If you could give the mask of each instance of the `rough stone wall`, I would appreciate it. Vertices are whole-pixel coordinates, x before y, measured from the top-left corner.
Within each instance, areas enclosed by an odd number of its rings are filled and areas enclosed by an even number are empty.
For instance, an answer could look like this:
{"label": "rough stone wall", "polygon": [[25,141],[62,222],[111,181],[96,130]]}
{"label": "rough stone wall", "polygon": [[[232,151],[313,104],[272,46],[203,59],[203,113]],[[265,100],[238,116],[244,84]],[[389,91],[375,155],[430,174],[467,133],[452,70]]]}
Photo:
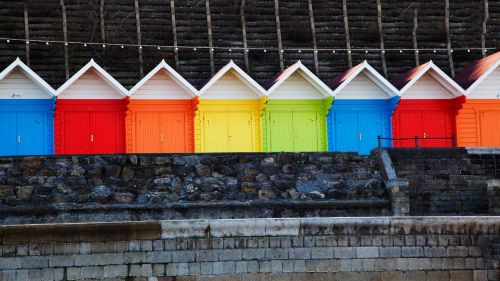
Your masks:
{"label": "rough stone wall", "polygon": [[153,155],[63,156],[0,158],[0,223],[19,223],[85,221],[148,220],[155,219],[269,217],[361,215],[388,215],[388,197],[380,175],[378,165],[374,157],[345,153],[274,153],[268,154],[215,154]]}
{"label": "rough stone wall", "polygon": [[456,215],[489,214],[488,206],[487,181],[495,177],[493,173],[493,157],[489,156],[478,156],[468,154],[466,149],[462,148],[455,149],[390,149],[389,152],[399,177],[408,179],[410,191],[410,214],[415,215],[440,215],[451,214]]}
{"label": "rough stone wall", "polygon": [[392,281],[415,280],[440,281],[499,281],[498,239],[500,234],[500,219],[496,217],[381,218],[336,218],[217,220],[170,221],[86,224],[27,225],[7,226],[0,227],[0,278],[5,281],[20,280],[189,280],[320,280]]}

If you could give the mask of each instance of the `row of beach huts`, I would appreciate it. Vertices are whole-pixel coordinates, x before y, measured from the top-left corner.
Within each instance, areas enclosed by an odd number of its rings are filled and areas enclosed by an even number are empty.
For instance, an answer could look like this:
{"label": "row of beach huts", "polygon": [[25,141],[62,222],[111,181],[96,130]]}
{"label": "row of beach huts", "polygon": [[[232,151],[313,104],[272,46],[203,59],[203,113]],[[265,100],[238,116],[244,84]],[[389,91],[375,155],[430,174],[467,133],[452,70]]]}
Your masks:
{"label": "row of beach huts", "polygon": [[167,153],[217,152],[298,152],[331,151],[368,153],[377,146],[398,147],[500,146],[500,51],[471,64],[452,79],[431,61],[421,65],[395,78],[389,82],[365,61],[324,83],[299,61],[288,68],[262,87],[232,61],[222,68],[200,89],[196,89],[171,67],[163,61],[129,91],[92,60],[56,90],[48,84],[20,60],[16,60],[0,73],[0,156],[62,154]]}

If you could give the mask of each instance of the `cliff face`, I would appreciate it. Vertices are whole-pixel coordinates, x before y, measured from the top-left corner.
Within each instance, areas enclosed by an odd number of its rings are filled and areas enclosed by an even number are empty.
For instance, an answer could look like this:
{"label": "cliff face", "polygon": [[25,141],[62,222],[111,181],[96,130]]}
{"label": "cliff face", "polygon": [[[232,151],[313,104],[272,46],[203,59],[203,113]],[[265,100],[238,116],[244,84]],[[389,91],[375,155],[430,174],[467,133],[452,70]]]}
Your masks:
{"label": "cliff face", "polygon": [[[500,29],[500,1],[480,1],[449,1],[449,10],[446,0],[401,1],[383,0],[349,0],[343,1],[307,0],[142,0],[138,1],[102,0],[39,0],[21,1],[5,0],[0,2],[0,38],[28,39],[32,42],[0,40],[0,70],[19,56],[53,86],[58,87],[92,57],[126,86],[130,87],[161,60],[165,60],[196,86],[200,86],[218,69],[232,59],[260,83],[264,83],[284,68],[299,59],[324,80],[365,59],[390,78],[431,59],[451,76],[470,62],[482,56],[481,50],[473,50],[469,53],[466,48],[499,47]],[[35,40],[69,41],[69,45],[40,42]],[[146,45],[141,49],[131,46],[121,48],[121,44]],[[267,49],[243,51],[244,46]],[[95,45],[72,44],[71,42],[95,42]],[[398,51],[407,48],[411,49],[416,46],[422,50],[418,53],[412,50]],[[102,43],[119,45],[102,47]],[[157,45],[172,47],[158,49]],[[385,50],[381,52],[382,40]],[[350,55],[346,48],[353,49]]]}

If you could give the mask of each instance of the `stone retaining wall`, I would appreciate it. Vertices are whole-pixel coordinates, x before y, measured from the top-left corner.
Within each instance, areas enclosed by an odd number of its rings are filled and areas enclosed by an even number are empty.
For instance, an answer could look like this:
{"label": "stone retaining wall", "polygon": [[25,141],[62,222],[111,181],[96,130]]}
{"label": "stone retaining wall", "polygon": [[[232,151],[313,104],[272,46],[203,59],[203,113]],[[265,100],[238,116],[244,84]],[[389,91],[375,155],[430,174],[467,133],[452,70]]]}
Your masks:
{"label": "stone retaining wall", "polygon": [[380,217],[376,218],[327,218],[159,221],[110,223],[14,225],[0,227],[0,280],[149,280],[316,280],[397,281],[402,280],[453,281],[499,281],[500,217],[429,217],[398,218]]}

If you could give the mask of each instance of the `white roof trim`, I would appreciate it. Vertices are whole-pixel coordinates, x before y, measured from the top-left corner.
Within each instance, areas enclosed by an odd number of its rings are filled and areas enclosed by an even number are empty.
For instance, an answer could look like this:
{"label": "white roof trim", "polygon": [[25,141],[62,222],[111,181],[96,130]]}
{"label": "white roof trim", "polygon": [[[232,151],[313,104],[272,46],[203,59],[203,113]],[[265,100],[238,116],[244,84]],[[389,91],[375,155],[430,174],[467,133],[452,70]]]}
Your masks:
{"label": "white roof trim", "polygon": [[500,66],[500,59],[494,64],[484,73],[470,86],[465,90],[465,95],[467,96],[484,80],[497,68]]}
{"label": "white roof trim", "polygon": [[399,91],[386,79],[381,75],[365,60],[360,67],[358,67],[354,73],[353,73],[332,92],[334,96],[340,92],[355,78],[362,72],[366,70],[368,73],[367,77],[388,94],[390,97],[399,96]]}
{"label": "white roof trim", "polygon": [[325,98],[333,96],[333,91],[314,74],[306,67],[304,66],[300,60],[294,64],[288,68],[287,67],[286,73],[267,90],[267,96],[271,95],[278,87],[282,84],[293,74],[297,72],[298,69],[302,71],[298,73],[322,94]]}
{"label": "white roof trim", "polygon": [[116,80],[92,59],[83,67],[68,80],[62,85],[58,88],[56,92],[56,96],[59,96],[63,92],[71,85],[75,82],[84,74],[91,68],[94,68],[99,76],[106,82],[116,90],[124,97],[128,97],[128,91]]}
{"label": "white roof trim", "polygon": [[262,97],[266,95],[265,89],[246,73],[231,60],[231,61],[222,68],[198,91],[198,95],[201,96],[216,82],[228,72],[233,69],[236,72],[237,76],[241,81],[255,92],[257,96]]}
{"label": "white roof trim", "polygon": [[430,70],[432,70],[435,72],[429,72],[430,75],[440,84],[445,88],[452,94],[457,97],[461,96],[465,94],[465,90],[452,79],[437,66],[431,60],[425,68],[424,68],[410,81],[399,91],[401,96],[414,84],[424,75]]}
{"label": "white roof trim", "polygon": [[129,96],[133,95],[140,88],[149,80],[155,75],[162,70],[165,70],[169,75],[177,84],[183,88],[193,97],[198,96],[198,90],[194,87],[169,65],[163,60],[152,70],[132,88],[129,92]]}
{"label": "white roof trim", "polygon": [[48,93],[49,95],[54,96],[56,95],[56,91],[44,80],[19,59],[19,57],[6,68],[1,72],[0,73],[0,81],[4,80],[16,67],[18,67],[34,82],[40,87]]}

